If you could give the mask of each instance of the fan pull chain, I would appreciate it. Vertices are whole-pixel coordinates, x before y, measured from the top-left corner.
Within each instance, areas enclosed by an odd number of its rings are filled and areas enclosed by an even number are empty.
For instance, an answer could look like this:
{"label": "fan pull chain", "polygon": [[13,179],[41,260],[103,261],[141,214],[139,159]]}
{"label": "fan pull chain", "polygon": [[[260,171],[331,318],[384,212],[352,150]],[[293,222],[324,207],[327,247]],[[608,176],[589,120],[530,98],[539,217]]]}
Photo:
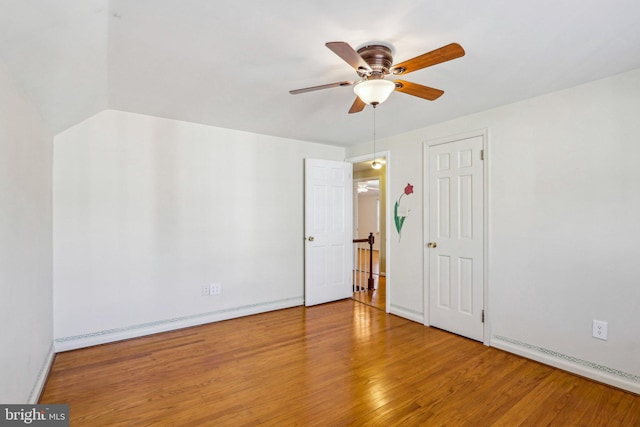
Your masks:
{"label": "fan pull chain", "polygon": [[373,134],[374,156],[373,160],[375,163],[376,159],[376,105],[373,105]]}

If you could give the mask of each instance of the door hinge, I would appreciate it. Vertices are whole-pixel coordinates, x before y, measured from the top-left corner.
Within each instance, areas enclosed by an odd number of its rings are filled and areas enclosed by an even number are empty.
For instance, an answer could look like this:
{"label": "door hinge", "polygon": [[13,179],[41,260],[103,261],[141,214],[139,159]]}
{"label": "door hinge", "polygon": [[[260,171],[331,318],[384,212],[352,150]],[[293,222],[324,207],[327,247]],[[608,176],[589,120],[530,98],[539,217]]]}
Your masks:
{"label": "door hinge", "polygon": [[480,160],[484,160],[484,149],[483,149],[481,150],[480,151]]}
{"label": "door hinge", "polygon": [[484,309],[482,309],[481,314],[481,322],[484,323],[485,321],[485,313]]}

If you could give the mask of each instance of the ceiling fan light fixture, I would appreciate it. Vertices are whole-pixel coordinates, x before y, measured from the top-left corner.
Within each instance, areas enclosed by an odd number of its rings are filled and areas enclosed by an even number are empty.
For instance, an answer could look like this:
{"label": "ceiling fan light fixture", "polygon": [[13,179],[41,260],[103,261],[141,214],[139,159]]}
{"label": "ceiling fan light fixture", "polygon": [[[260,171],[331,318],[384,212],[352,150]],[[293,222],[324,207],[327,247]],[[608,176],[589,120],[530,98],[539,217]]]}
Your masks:
{"label": "ceiling fan light fixture", "polygon": [[369,105],[377,105],[385,101],[396,88],[395,83],[391,81],[382,79],[374,79],[370,80],[365,80],[354,86],[354,93],[365,103]]}

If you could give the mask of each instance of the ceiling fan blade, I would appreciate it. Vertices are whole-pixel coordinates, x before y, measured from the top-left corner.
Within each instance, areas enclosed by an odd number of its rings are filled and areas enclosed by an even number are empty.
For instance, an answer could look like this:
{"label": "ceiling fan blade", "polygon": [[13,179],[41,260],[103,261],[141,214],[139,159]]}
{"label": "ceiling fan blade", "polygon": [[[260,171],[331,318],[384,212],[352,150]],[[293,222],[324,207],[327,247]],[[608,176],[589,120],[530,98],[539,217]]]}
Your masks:
{"label": "ceiling fan blade", "polygon": [[425,68],[434,65],[458,58],[464,56],[465,52],[463,48],[458,43],[452,43],[432,51],[421,55],[400,63],[393,66],[391,73],[396,75],[405,74]]}
{"label": "ceiling fan blade", "polygon": [[395,90],[401,92],[432,101],[440,97],[444,92],[443,90],[437,89],[414,83],[402,80],[395,80],[396,86]]}
{"label": "ceiling fan blade", "polygon": [[347,112],[350,114],[360,112],[365,108],[366,104],[358,97],[357,96],[349,111]]}
{"label": "ceiling fan blade", "polygon": [[319,90],[343,86],[349,86],[354,84],[354,81],[342,81],[344,82],[339,82],[322,85],[293,90],[289,91],[290,94],[297,94],[309,92]]}
{"label": "ceiling fan blade", "polygon": [[371,68],[367,62],[346,42],[329,42],[324,44],[337,55],[341,58],[357,71],[362,70],[366,72],[372,72]]}

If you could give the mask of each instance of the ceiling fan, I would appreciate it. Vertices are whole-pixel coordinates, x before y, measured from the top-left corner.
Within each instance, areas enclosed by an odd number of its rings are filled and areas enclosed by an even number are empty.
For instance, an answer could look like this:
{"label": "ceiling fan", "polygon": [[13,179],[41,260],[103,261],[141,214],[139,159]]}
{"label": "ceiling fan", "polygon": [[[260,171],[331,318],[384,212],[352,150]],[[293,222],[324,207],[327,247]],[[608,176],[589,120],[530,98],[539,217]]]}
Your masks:
{"label": "ceiling fan", "polygon": [[347,42],[327,42],[326,46],[351,66],[361,79],[357,81],[345,81],[299,89],[291,90],[290,94],[297,94],[329,88],[354,85],[354,91],[357,96],[349,111],[350,114],[362,111],[367,104],[375,106],[385,101],[394,90],[432,101],[440,97],[445,91],[402,80],[385,80],[386,75],[399,76],[431,66],[464,56],[465,51],[458,43],[452,43],[435,50],[423,54],[403,62],[393,65],[392,48],[383,44],[373,44],[364,46],[356,51]]}
{"label": "ceiling fan", "polygon": [[357,183],[357,193],[368,192],[369,190],[374,191],[379,191],[379,186],[377,182],[378,181],[372,180],[374,181],[361,181]]}

